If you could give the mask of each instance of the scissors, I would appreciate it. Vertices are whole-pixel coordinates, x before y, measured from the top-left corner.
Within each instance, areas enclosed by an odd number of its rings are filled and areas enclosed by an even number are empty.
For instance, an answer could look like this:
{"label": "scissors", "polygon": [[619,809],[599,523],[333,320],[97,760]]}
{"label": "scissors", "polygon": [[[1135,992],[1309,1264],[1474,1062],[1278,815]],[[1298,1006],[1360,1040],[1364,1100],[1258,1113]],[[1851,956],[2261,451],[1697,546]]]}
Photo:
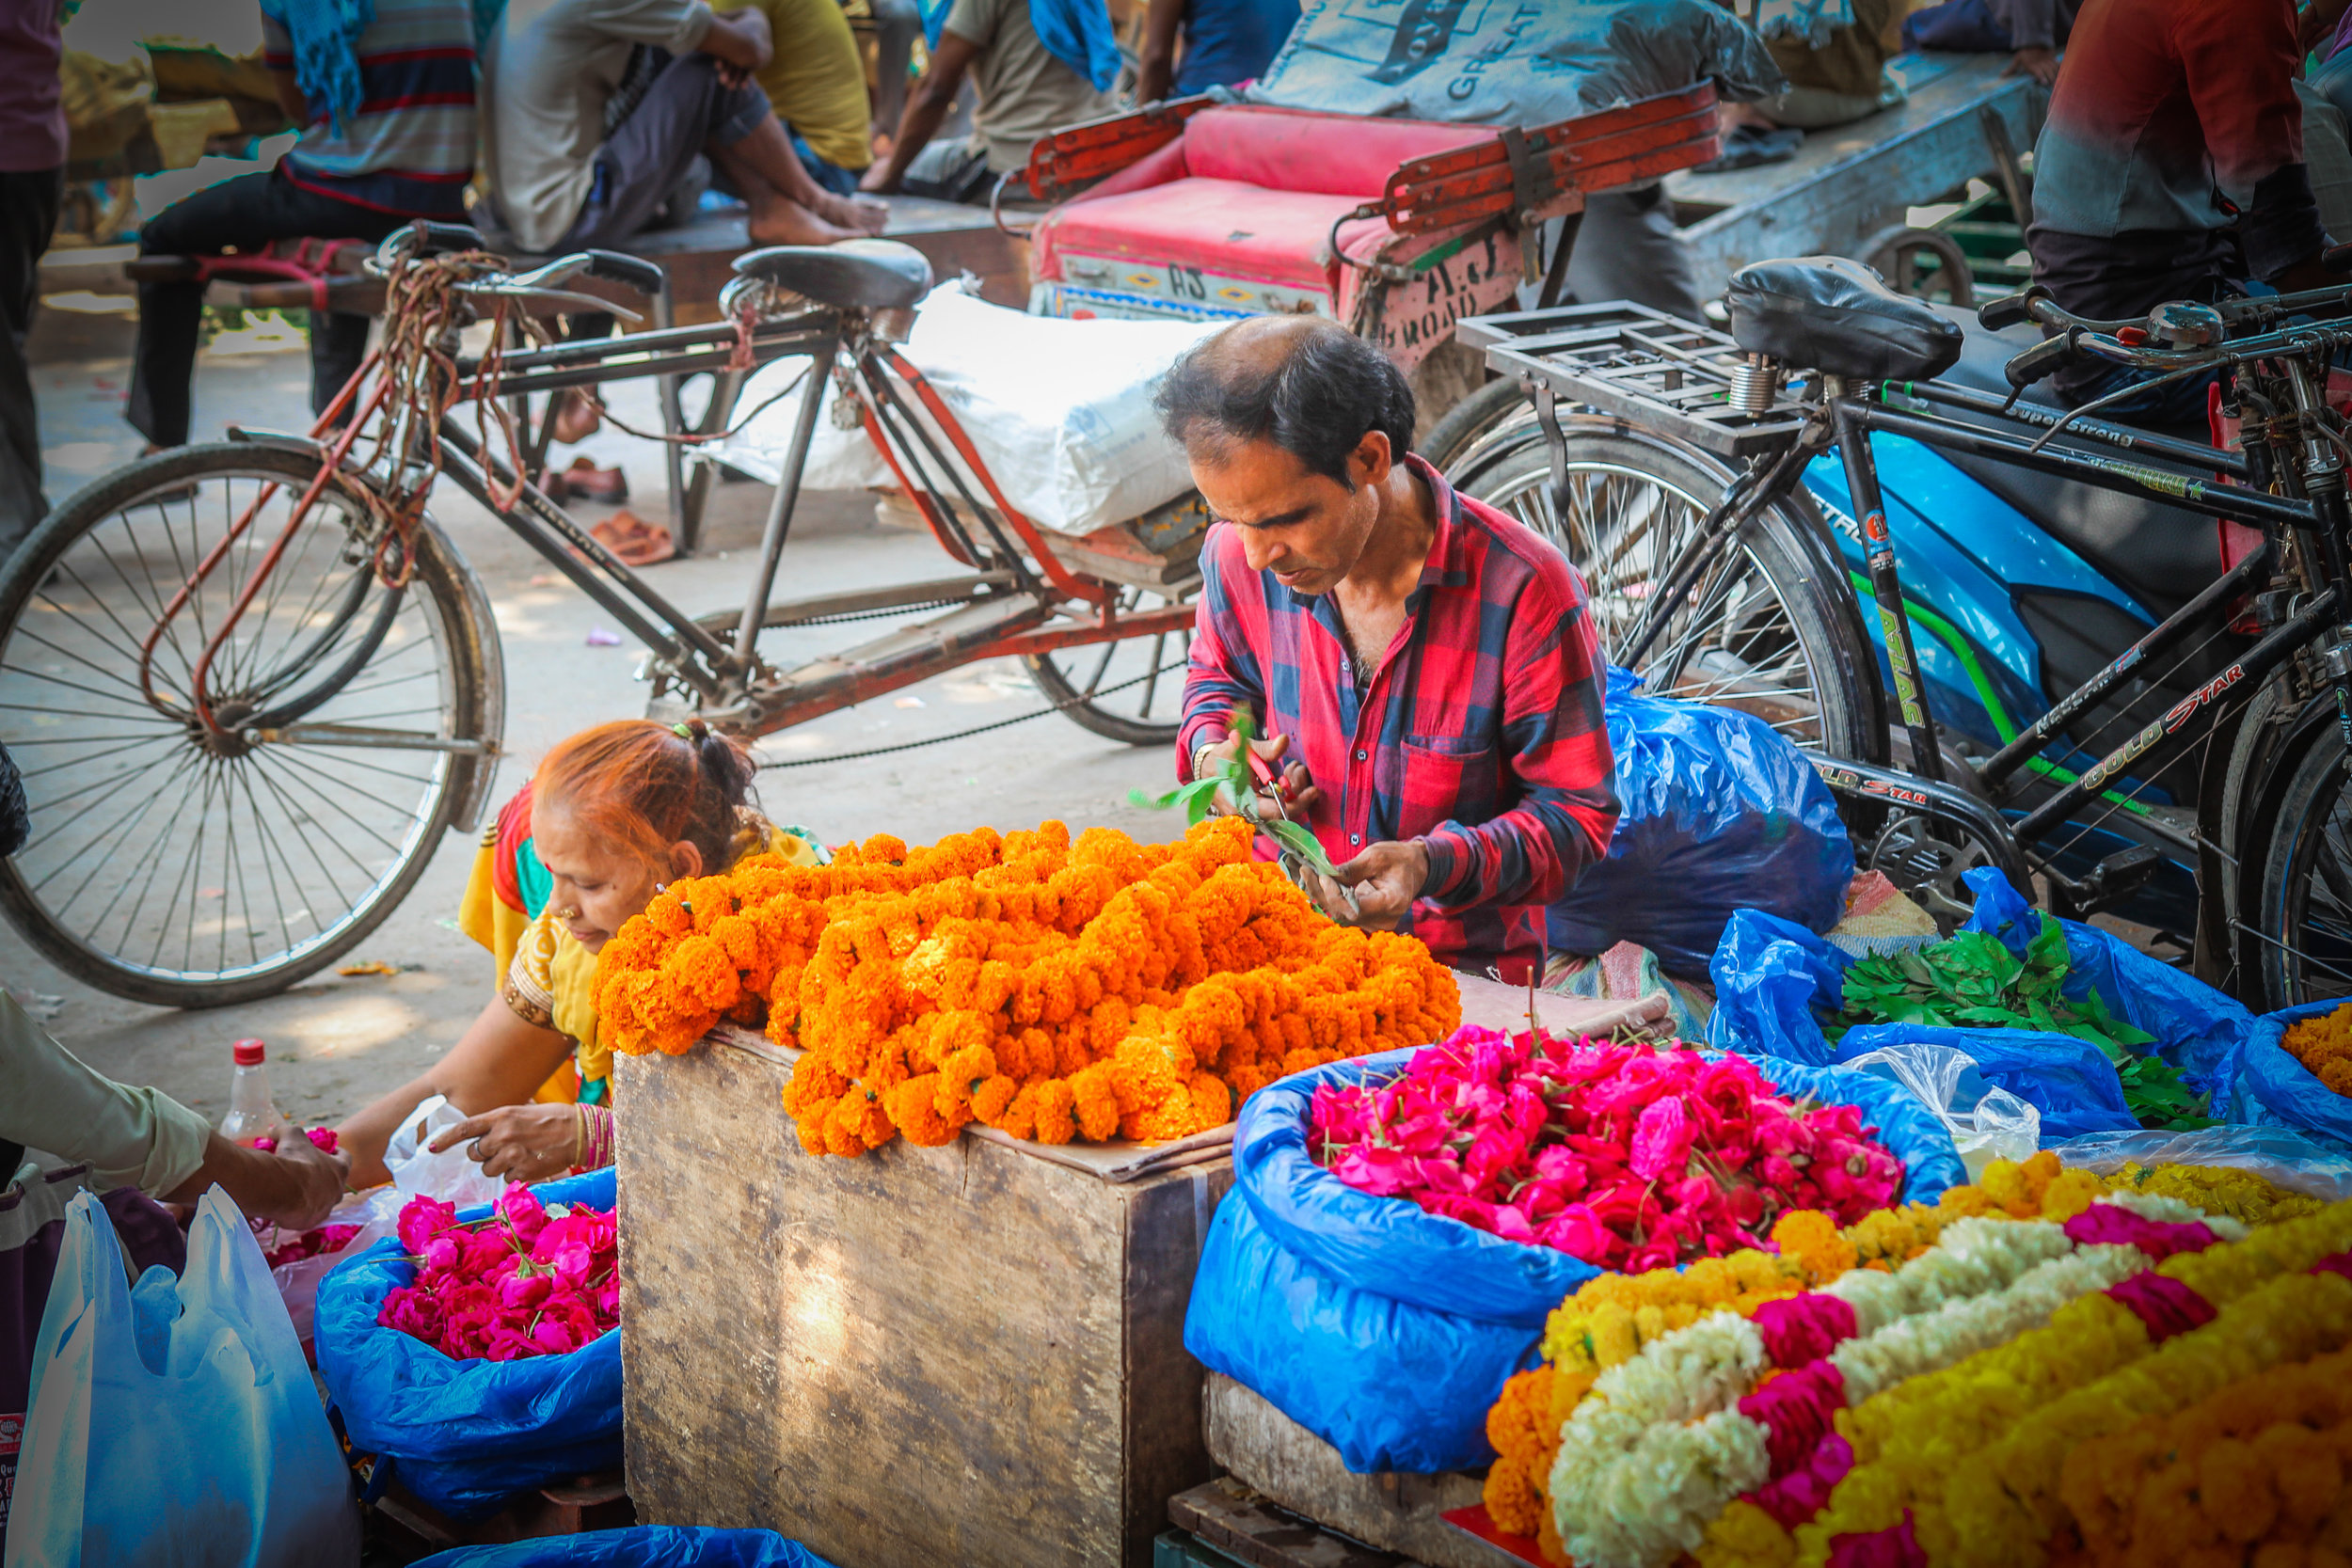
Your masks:
{"label": "scissors", "polygon": [[[1295,822],[1288,816],[1287,803],[1292,797],[1291,787],[1278,771],[1274,764],[1246,744],[1242,750],[1258,790],[1273,802],[1275,812],[1285,822]],[[1307,879],[1309,867],[1296,853],[1285,847],[1279,849],[1279,862],[1289,879],[1313,901],[1316,895]],[[1339,883],[1351,918],[1360,917],[1360,907],[1354,889]],[[1255,795],[1242,806],[1244,816],[1259,820],[1256,801],[1260,797]]]}

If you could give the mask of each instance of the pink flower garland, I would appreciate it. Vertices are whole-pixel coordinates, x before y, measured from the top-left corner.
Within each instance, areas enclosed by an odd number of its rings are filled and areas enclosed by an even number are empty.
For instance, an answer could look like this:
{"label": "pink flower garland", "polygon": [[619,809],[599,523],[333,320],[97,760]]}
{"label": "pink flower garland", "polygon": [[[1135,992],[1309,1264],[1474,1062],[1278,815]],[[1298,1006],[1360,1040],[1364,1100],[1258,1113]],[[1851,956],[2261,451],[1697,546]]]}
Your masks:
{"label": "pink flower garland", "polygon": [[617,1229],[613,1213],[580,1204],[551,1214],[525,1186],[510,1183],[489,1219],[469,1227],[456,1224],[454,1205],[424,1197],[412,1198],[398,1216],[397,1233],[418,1267],[415,1283],[389,1291],[378,1313],[378,1324],[405,1332],[455,1358],[502,1361],[574,1351],[618,1326]]}
{"label": "pink flower garland", "polygon": [[1310,1113],[1309,1147],[1314,1158],[1348,1184],[1376,1196],[1398,1196],[1512,1241],[1554,1247],[1600,1267],[1634,1273],[1764,1244],[1775,1218],[1788,1209],[1823,1210],[1846,1225],[1895,1200],[1903,1170],[1853,1107],[1789,1101],[1740,1056],[1704,1057],[1696,1051],[1503,1033],[1472,1026],[1413,1056],[1401,1076],[1379,1085],[1318,1087]]}
{"label": "pink flower garland", "polygon": [[2217,1239],[2210,1227],[2200,1222],[2174,1223],[2153,1220],[2117,1204],[2096,1203],[2064,1223],[2064,1233],[2078,1244],[2132,1244],[2157,1263],[2175,1254],[2200,1252],[2214,1244]]}

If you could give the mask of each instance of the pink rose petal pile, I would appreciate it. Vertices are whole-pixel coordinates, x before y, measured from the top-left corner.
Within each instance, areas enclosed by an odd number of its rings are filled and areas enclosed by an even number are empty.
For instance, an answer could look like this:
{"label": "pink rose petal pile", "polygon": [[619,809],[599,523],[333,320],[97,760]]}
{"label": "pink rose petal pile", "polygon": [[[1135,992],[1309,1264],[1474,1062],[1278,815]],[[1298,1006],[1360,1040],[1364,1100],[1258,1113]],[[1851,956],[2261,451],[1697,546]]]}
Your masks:
{"label": "pink rose petal pile", "polygon": [[[294,1235],[264,1252],[265,1262],[273,1269],[303,1259],[332,1254],[342,1250],[361,1227],[352,1224],[329,1224]],[[276,1232],[280,1237],[287,1237],[287,1232]],[[272,1230],[276,1227],[258,1227]]]}
{"label": "pink rose petal pile", "polygon": [[397,1221],[400,1239],[417,1265],[415,1283],[389,1291],[379,1311],[378,1323],[408,1334],[455,1358],[502,1361],[573,1352],[618,1325],[617,1228],[613,1213],[582,1205],[546,1207],[525,1186],[510,1183],[489,1218],[471,1227],[457,1224],[454,1205],[421,1196],[405,1205]]}
{"label": "pink rose petal pile", "polygon": [[1788,1101],[1739,1055],[1707,1058],[1689,1047],[1612,1044],[1466,1027],[1411,1058],[1402,1075],[1383,1083],[1317,1088],[1309,1116],[1311,1157],[1351,1186],[1376,1196],[1395,1196],[1510,1240],[1553,1247],[1599,1267],[1634,1273],[1765,1243],[1774,1221],[1787,1209],[1823,1211],[1846,1226],[1895,1200],[1903,1169],[1852,1106]]}

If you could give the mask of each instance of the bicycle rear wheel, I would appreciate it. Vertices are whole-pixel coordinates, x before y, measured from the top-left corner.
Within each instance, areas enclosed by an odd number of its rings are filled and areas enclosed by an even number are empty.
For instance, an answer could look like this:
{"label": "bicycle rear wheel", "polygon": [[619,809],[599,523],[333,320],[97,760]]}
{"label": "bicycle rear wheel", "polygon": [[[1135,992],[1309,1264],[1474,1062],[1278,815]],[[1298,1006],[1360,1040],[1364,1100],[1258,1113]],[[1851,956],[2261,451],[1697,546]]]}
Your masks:
{"label": "bicycle rear wheel", "polygon": [[[1692,592],[1637,672],[1655,693],[1750,711],[1801,748],[1861,761],[1883,760],[1886,730],[1875,655],[1827,539],[1811,537],[1801,520],[1777,507],[1756,517],[1743,537]],[[1727,483],[1727,476],[1665,442],[1595,418],[1565,419],[1569,503],[1564,515],[1555,505],[1549,455],[1539,428],[1510,431],[1473,448],[1448,477],[1463,493],[1491,504],[1558,545],[1585,578],[1603,653],[1621,647],[1648,606],[1651,593]]]}
{"label": "bicycle rear wheel", "polygon": [[[1191,632],[1187,630],[1147,634],[1105,643],[1081,645],[1023,658],[1039,689],[1074,723],[1104,737],[1137,746],[1172,746],[1179,732]],[[1184,587],[1166,592],[1135,586],[1123,587],[1116,608],[1122,617],[1142,614],[1191,600],[1198,593],[1198,578]]]}
{"label": "bicycle rear wheel", "polygon": [[[485,643],[459,566],[428,525],[407,584],[388,589],[373,567],[373,522],[358,491],[342,483],[324,491],[215,657],[207,689],[221,735],[195,720],[192,673],[319,467],[304,451],[227,443],[182,449],[120,468],[71,499],[40,528],[0,578],[0,736],[25,773],[34,836],[0,871],[0,909],[28,942],[77,980],[135,1001],[178,1006],[219,1006],[270,994],[331,962],[366,936],[415,884],[480,767],[487,766]],[[141,689],[141,648],[152,642],[149,688]],[[192,574],[216,550],[217,566],[199,584]],[[233,525],[258,501],[254,521],[240,533]]]}

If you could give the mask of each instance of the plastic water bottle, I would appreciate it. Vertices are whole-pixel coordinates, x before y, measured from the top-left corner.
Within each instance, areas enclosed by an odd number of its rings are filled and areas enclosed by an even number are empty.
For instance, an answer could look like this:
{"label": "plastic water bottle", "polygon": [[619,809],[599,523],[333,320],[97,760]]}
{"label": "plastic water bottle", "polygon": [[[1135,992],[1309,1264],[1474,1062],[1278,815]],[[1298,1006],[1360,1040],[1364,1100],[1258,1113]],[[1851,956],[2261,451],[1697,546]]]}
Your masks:
{"label": "plastic water bottle", "polygon": [[224,1138],[242,1147],[251,1148],[260,1138],[277,1138],[283,1131],[283,1121],[274,1102],[266,1077],[264,1042],[251,1038],[236,1041],[232,1048],[234,1066],[230,1097],[230,1109],[219,1129]]}

